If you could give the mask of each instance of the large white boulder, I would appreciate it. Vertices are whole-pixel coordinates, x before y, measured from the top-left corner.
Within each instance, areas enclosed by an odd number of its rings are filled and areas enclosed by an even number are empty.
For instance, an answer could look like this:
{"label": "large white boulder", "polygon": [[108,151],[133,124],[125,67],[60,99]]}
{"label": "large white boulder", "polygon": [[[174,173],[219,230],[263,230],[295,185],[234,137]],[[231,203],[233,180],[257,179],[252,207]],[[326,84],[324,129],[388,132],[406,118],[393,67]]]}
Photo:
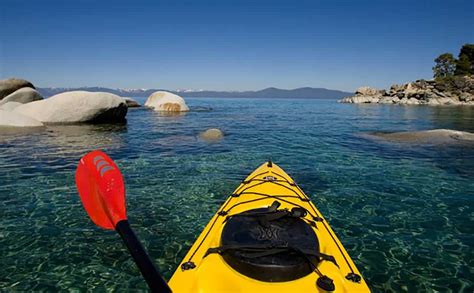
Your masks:
{"label": "large white boulder", "polygon": [[30,117],[21,114],[8,111],[7,111],[0,109],[0,127],[42,127],[43,125],[41,122]]}
{"label": "large white boulder", "polygon": [[23,105],[22,103],[16,102],[7,102],[7,103],[0,105],[0,109],[3,110],[8,111],[12,111],[19,106]]}
{"label": "large white boulder", "polygon": [[26,87],[35,88],[31,82],[21,79],[12,78],[8,79],[0,80],[0,100],[19,89]]}
{"label": "large white boulder", "polygon": [[146,102],[145,101],[145,106],[153,108],[155,111],[172,112],[182,112],[189,111],[189,109],[185,102],[183,98],[177,95],[164,91],[157,91],[149,96]]}
{"label": "large white boulder", "polygon": [[33,118],[44,123],[72,123],[89,122],[93,123],[108,122],[124,122],[127,111],[127,107],[124,100],[120,97],[111,93],[99,92],[73,91],[71,92],[65,92],[40,101],[33,102],[17,107],[13,111]]}
{"label": "large white boulder", "polygon": [[43,98],[39,92],[38,92],[34,89],[28,87],[24,87],[24,88],[19,89],[5,97],[0,101],[0,105],[2,105],[9,102],[18,102],[23,104],[39,100],[42,100]]}

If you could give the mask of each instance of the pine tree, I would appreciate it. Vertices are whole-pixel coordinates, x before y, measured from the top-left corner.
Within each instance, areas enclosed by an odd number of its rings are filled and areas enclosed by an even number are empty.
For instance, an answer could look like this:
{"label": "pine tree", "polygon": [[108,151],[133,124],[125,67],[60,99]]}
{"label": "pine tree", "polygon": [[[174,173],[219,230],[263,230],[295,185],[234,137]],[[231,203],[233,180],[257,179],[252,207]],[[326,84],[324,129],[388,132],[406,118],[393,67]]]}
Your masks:
{"label": "pine tree", "polygon": [[455,73],[456,76],[464,76],[472,74],[472,67],[468,57],[466,54],[461,54],[459,58],[456,62],[456,66]]}
{"label": "pine tree", "polygon": [[[467,56],[471,65],[471,69],[472,68],[474,67],[474,44],[464,44],[461,49],[458,57],[461,57],[463,54]],[[472,71],[471,73],[473,73]]]}
{"label": "pine tree", "polygon": [[433,68],[434,78],[438,79],[441,78],[453,76],[456,66],[456,60],[451,53],[444,53],[439,56],[434,60],[436,64]]}

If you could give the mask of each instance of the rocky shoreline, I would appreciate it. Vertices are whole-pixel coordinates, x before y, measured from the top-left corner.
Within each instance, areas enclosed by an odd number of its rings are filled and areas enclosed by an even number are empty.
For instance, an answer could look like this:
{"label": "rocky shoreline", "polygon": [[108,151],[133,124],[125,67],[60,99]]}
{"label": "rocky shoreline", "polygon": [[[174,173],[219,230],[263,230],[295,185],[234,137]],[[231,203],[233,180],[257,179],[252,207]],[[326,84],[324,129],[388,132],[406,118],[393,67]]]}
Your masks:
{"label": "rocky shoreline", "polygon": [[[0,128],[43,127],[48,124],[103,123],[125,123],[128,108],[141,107],[139,103],[131,98],[124,98],[111,93],[101,92],[77,91],[64,92],[45,99],[36,90],[35,86],[31,82],[21,79],[11,78],[0,81]],[[145,106],[156,111],[165,112],[179,112],[190,111],[183,98],[168,92],[159,91],[152,94],[148,99]]]}
{"label": "rocky shoreline", "polygon": [[468,76],[464,76],[442,81],[428,80],[419,80],[401,85],[392,85],[388,91],[367,87],[362,87],[357,89],[354,96],[346,97],[337,102],[344,103],[353,103],[357,104],[361,103],[380,104],[422,105],[474,105],[474,77]]}
{"label": "rocky shoreline", "polygon": [[[132,98],[119,96],[108,92],[73,91],[60,93],[44,99],[32,83],[22,79],[11,78],[0,81],[0,134],[27,133],[34,129],[44,130],[47,126],[56,125],[93,124],[104,123],[110,124],[119,123],[126,123],[126,116],[129,108],[135,108],[143,106]],[[149,96],[144,105],[147,109],[159,112],[165,116],[181,115],[190,110],[183,98],[170,92],[162,91],[156,91]],[[223,138],[224,134],[220,129],[212,128],[200,133],[197,137],[209,142],[216,142]]]}

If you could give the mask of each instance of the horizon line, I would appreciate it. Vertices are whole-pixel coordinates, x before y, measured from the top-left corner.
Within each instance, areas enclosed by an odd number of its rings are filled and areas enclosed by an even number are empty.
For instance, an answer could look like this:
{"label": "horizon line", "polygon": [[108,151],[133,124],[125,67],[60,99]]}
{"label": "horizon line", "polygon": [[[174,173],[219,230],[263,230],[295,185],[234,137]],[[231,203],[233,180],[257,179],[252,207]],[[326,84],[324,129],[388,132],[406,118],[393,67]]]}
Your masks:
{"label": "horizon line", "polygon": [[204,89],[188,89],[184,88],[180,89],[169,89],[157,87],[155,88],[142,88],[138,87],[134,88],[106,87],[108,86],[93,85],[95,86],[37,86],[37,88],[62,89],[66,89],[89,88],[102,88],[118,90],[140,90],[144,91],[153,90],[160,90],[178,92],[203,92],[207,91],[218,92],[233,92],[237,93],[248,92],[254,92],[271,89],[284,90],[289,91],[308,88],[309,89],[317,89],[335,91],[346,92],[350,92],[346,90],[336,89],[332,89],[324,87],[303,86],[294,88],[281,88],[273,86],[270,86],[258,89],[250,90],[226,90]]}

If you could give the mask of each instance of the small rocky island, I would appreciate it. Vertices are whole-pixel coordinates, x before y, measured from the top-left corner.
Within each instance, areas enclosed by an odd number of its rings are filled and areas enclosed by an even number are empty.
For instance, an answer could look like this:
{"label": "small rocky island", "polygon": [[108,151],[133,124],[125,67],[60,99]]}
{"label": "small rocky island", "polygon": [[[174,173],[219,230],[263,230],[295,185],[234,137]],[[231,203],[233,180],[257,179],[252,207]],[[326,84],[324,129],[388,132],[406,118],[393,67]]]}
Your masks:
{"label": "small rocky island", "polygon": [[380,90],[368,87],[362,87],[357,89],[354,96],[346,97],[339,101],[342,103],[362,103],[385,104],[420,105],[474,105],[474,44],[466,44],[461,47],[457,60],[451,53],[443,53],[434,60],[435,64],[433,68],[434,80],[419,80],[400,85],[392,85],[389,90]]}
{"label": "small rocky island", "polygon": [[391,104],[420,105],[474,105],[474,77],[468,76],[465,76],[453,79],[449,82],[432,80],[419,80],[401,85],[392,85],[388,91],[367,87],[361,87],[357,89],[354,96],[344,98],[338,102],[345,103],[358,103]]}

